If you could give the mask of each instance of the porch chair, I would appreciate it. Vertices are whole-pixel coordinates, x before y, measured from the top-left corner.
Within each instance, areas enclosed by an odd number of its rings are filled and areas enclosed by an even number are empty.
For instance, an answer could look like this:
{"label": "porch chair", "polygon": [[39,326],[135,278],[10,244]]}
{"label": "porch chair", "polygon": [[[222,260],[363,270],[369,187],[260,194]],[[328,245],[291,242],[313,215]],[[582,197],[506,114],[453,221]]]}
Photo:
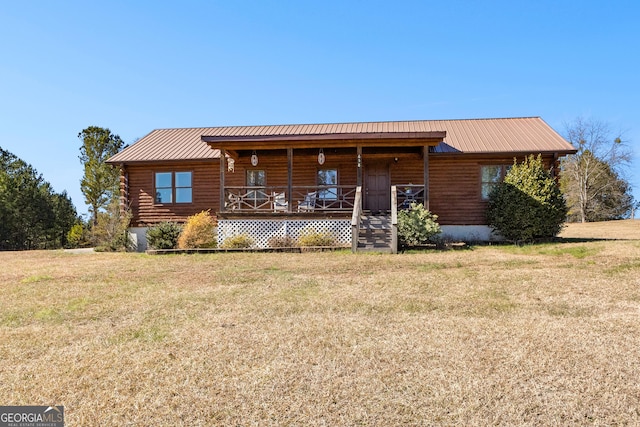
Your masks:
{"label": "porch chair", "polygon": [[278,193],[273,192],[275,193],[272,193],[273,207],[274,212],[286,212],[288,209],[288,202],[286,199],[285,194],[284,192]]}
{"label": "porch chair", "polygon": [[240,208],[240,197],[232,193],[230,193],[228,197],[228,202],[225,203],[225,208],[228,209],[235,210]]}
{"label": "porch chair", "polygon": [[298,212],[302,212],[304,211],[309,212],[313,212],[315,209],[316,202],[317,192],[306,193],[304,200],[298,202]]}

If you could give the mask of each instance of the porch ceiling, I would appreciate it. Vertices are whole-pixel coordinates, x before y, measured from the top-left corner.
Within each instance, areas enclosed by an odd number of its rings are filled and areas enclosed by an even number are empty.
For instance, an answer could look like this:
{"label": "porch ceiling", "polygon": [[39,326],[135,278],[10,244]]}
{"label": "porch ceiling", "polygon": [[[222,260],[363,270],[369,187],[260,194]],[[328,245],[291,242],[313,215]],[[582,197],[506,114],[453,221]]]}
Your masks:
{"label": "porch ceiling", "polygon": [[317,148],[360,147],[402,147],[437,146],[446,136],[446,131],[430,131],[428,132],[397,132],[363,133],[320,134],[304,135],[270,135],[210,136],[204,135],[200,138],[212,148],[228,150],[306,148]]}

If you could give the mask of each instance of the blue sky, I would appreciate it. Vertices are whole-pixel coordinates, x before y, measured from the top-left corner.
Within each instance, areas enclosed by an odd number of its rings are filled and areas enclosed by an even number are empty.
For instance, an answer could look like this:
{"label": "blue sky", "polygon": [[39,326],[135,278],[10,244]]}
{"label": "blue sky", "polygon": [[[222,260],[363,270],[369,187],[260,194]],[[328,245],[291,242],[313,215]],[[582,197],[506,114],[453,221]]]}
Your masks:
{"label": "blue sky", "polygon": [[539,116],[560,133],[577,116],[608,122],[614,131],[623,131],[635,156],[628,177],[640,200],[640,2],[634,1],[351,1],[114,1],[0,1],[0,146],[33,165],[58,192],[66,190],[81,213],[88,212],[78,185],[82,175],[77,134],[90,125],[108,127],[128,144],[157,128],[362,121]]}

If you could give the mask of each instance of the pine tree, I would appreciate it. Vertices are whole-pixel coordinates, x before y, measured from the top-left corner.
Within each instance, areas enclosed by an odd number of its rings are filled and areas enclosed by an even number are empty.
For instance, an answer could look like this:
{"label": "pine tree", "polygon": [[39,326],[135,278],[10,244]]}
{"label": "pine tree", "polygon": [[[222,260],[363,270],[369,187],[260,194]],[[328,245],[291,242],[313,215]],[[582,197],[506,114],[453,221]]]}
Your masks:
{"label": "pine tree", "polygon": [[119,182],[119,170],[105,163],[107,159],[114,155],[123,148],[124,143],[118,135],[114,135],[108,128],[90,126],[78,134],[78,138],[82,140],[79,159],[84,166],[84,174],[81,180],[81,189],[95,225],[97,224],[97,215],[100,210],[105,209],[113,199],[118,196]]}

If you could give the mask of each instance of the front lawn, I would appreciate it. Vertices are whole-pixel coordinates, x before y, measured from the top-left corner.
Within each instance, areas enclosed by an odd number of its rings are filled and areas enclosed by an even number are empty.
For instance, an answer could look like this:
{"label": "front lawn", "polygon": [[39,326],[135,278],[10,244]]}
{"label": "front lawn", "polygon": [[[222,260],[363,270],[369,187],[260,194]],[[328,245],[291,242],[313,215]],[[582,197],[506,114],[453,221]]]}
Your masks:
{"label": "front lawn", "polygon": [[[233,253],[157,256],[101,253],[77,254],[52,251],[0,253],[0,403],[4,405],[64,405],[67,425],[544,425],[615,425],[640,423],[640,240],[589,240],[582,236],[566,236],[576,240],[565,243],[525,246],[483,246],[464,250],[386,255],[332,253]],[[634,223],[624,235],[633,236]]]}

